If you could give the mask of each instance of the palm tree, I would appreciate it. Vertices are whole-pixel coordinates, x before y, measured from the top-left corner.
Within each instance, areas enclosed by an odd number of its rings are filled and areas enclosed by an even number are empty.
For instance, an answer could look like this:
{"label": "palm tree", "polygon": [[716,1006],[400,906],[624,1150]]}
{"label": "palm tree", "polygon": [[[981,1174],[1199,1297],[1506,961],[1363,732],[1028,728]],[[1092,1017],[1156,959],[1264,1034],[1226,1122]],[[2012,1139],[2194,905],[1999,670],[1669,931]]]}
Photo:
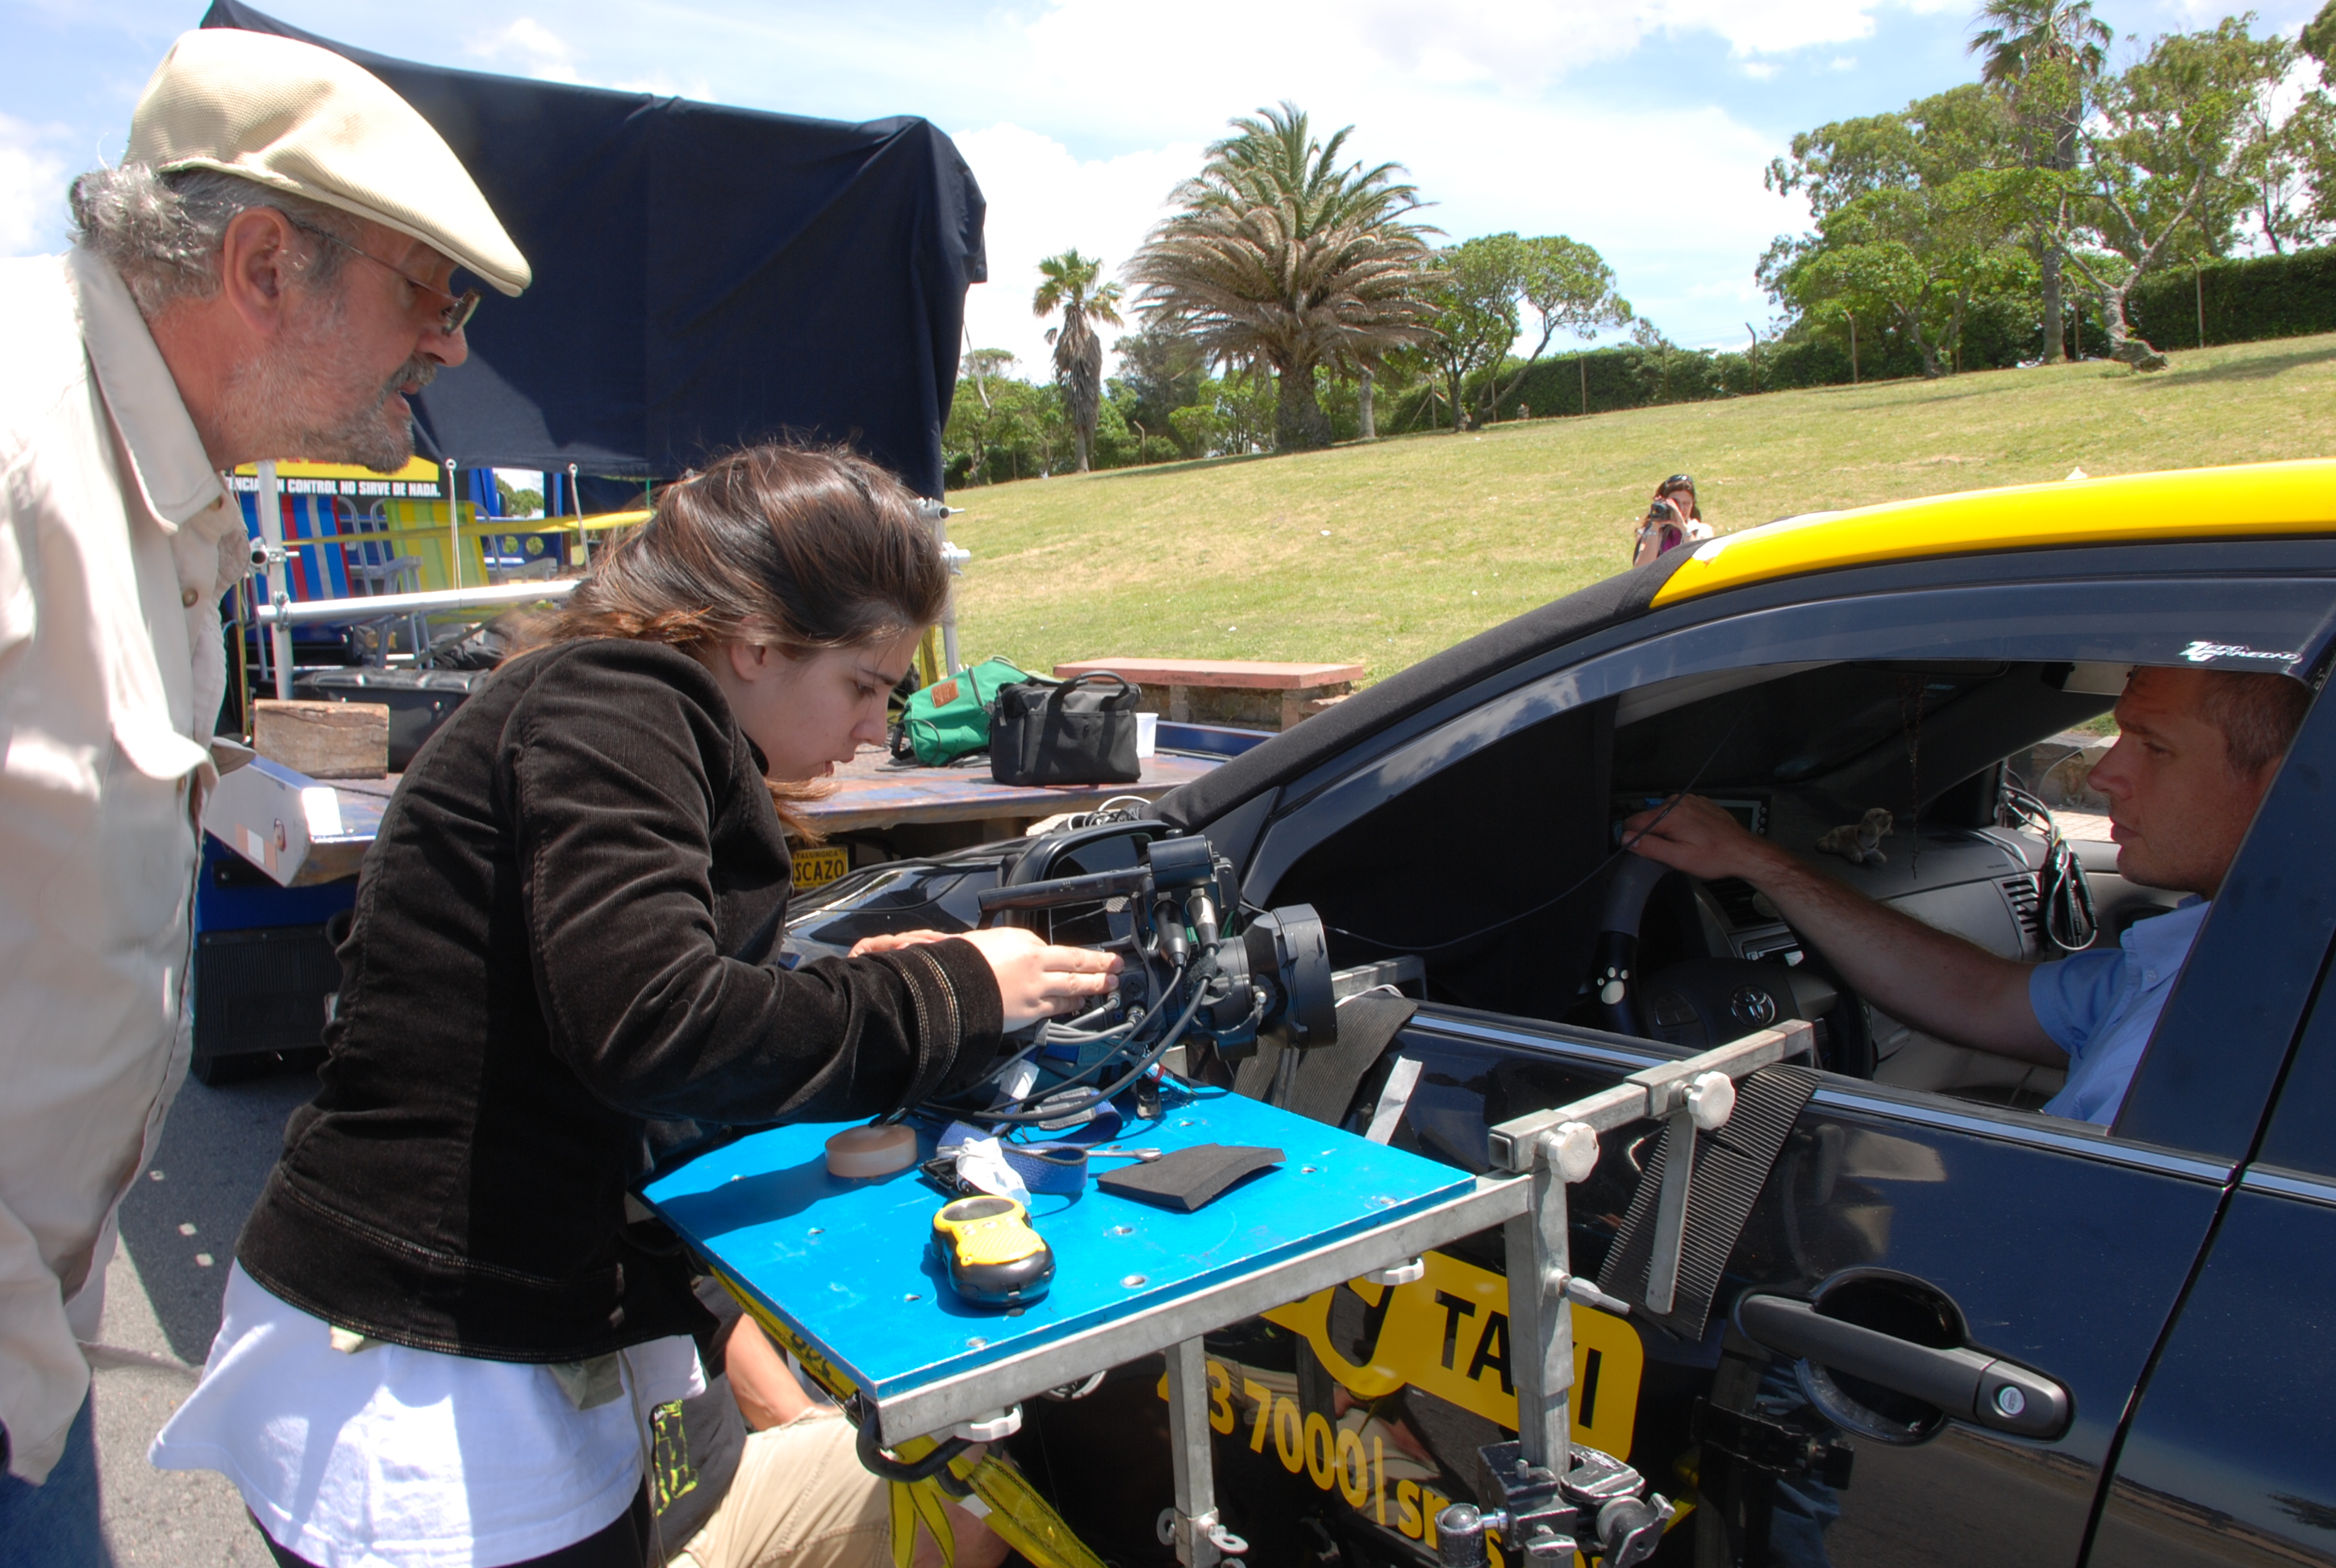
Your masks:
{"label": "palm tree", "polygon": [[1275,443],[1283,452],[1327,446],[1331,433],[1314,390],[1318,366],[1358,374],[1377,368],[1387,352],[1432,340],[1433,308],[1424,297],[1438,275],[1425,236],[1437,231],[1405,220],[1423,205],[1414,187],[1396,180],[1400,166],[1338,162],[1351,125],[1322,143],[1312,137],[1307,114],[1286,102],[1230,122],[1234,134],[1210,146],[1204,169],[1171,196],[1179,210],[1155,229],[1127,270],[1140,288],[1138,302],[1153,323],[1186,336],[1207,355],[1231,367],[1270,368],[1278,377]]}
{"label": "palm tree", "polygon": [[[1980,26],[1968,44],[1968,53],[1983,54],[1982,81],[2009,90],[2024,120],[2049,134],[2050,146],[2036,162],[2061,175],[2077,168],[2077,142],[2088,90],[2105,67],[2113,31],[2093,15],[2091,0],[1987,0],[1973,20]],[[2054,225],[2039,225],[2036,239],[2043,306],[2044,357],[2048,365],[2063,359],[2062,255]]]}
{"label": "palm tree", "polygon": [[1034,314],[1042,317],[1062,311],[1062,326],[1048,330],[1046,340],[1053,346],[1056,372],[1074,432],[1079,472],[1088,472],[1103,389],[1104,348],[1090,318],[1115,326],[1123,325],[1117,307],[1123,297],[1122,287],[1115,282],[1098,285],[1102,259],[1085,258],[1075,248],[1040,261],[1038,267],[1044,280],[1034,297]]}

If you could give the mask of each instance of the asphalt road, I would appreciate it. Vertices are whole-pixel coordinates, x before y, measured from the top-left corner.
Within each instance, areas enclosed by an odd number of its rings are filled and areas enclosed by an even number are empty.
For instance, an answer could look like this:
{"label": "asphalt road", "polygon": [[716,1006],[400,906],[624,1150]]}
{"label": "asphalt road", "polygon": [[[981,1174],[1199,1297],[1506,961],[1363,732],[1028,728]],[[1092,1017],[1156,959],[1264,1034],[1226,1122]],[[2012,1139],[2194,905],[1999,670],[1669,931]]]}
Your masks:
{"label": "asphalt road", "polygon": [[264,1078],[215,1089],[189,1079],[170,1112],[156,1157],[122,1208],[122,1244],[109,1268],[101,1341],[89,1354],[95,1374],[94,1405],[104,1521],[118,1568],[273,1568],[273,1561],[232,1485],[212,1472],[157,1472],[145,1460],[150,1441],[192,1388],[219,1325],[221,1294],[236,1237],[274,1162],[285,1118],[315,1091],[312,1072],[281,1071]]}

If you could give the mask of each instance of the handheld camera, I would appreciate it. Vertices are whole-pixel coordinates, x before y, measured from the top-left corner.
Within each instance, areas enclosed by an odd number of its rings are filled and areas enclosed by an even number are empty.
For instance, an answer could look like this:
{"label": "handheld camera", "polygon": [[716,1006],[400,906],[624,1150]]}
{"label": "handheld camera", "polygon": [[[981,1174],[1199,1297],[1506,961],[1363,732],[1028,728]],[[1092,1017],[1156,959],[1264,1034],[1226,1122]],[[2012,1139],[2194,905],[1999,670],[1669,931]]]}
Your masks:
{"label": "handheld camera", "polygon": [[1311,1046],[1336,1040],[1337,1016],[1326,932],[1310,905],[1248,911],[1241,905],[1231,863],[1217,856],[1204,835],[1138,839],[1134,864],[1121,869],[991,888],[978,895],[985,926],[1006,916],[1101,905],[1112,935],[1091,946],[1120,954],[1124,967],[1115,990],[1082,1017],[1033,1025],[1027,1045],[1008,1058],[957,1110],[984,1123],[1064,1125],[1116,1096],[1144,1076],[1177,1044],[1206,1041],[1226,1061],[1252,1054],[1260,1030],[1281,1029],[1294,1045]]}

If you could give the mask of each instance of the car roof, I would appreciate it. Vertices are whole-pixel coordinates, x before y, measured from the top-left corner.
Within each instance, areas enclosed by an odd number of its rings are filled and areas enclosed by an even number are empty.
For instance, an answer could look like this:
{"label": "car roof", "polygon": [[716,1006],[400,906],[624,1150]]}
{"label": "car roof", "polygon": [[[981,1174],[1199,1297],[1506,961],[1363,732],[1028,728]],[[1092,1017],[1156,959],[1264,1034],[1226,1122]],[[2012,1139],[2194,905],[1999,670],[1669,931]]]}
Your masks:
{"label": "car roof", "polygon": [[1720,536],[1696,548],[1651,599],[1651,608],[1768,579],[1886,561],[2042,547],[2336,532],[2336,459],[2155,472],[1991,489],[1800,516]]}
{"label": "car roof", "polygon": [[1300,777],[1369,735],[1446,702],[1487,677],[1558,648],[1662,609],[1731,589],[1860,566],[1918,566],[1922,559],[2019,554],[2039,549],[2336,535],[2336,460],[2312,460],[2063,482],[1969,492],[1789,519],[1729,535],[1616,574],[1432,655],[1162,797],[1155,809],[1163,820],[1188,829],[1214,821],[1266,790]]}

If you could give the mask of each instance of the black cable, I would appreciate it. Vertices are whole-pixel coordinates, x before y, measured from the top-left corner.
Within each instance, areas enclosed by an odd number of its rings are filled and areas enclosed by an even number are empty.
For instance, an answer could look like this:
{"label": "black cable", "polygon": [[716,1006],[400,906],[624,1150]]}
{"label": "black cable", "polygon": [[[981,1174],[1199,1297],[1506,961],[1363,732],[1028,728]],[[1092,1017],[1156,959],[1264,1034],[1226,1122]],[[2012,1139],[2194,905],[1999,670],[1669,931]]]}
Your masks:
{"label": "black cable", "polygon": [[[1095,1091],[1090,1099],[1076,1105],[1050,1106],[1005,1114],[985,1109],[973,1115],[972,1120],[1020,1125],[1073,1116],[1104,1105],[1153,1067],[1183,1037],[1205,998],[1206,982],[1213,977],[1213,948],[1192,969],[1192,1000],[1165,1034],[1129,1071],[1107,1088]],[[1063,1086],[1050,1086],[1049,1095],[1061,1094]]]}
{"label": "black cable", "polygon": [[[1107,1052],[1075,1073],[1047,1085],[1043,1096],[1036,1088],[1028,1094],[1019,1094],[1007,1101],[995,1101],[992,1105],[1020,1105],[1025,1110],[1037,1110],[1044,1098],[1053,1098],[1067,1089],[1076,1089],[1123,1057],[1126,1057],[1126,1047],[1120,1047],[1113,1052]],[[1006,1117],[987,1105],[965,1105],[965,1102],[953,1105],[944,1101],[928,1101],[928,1107],[953,1115],[963,1122],[999,1122]],[[1140,1028],[1159,1015],[1159,996],[1148,990],[1144,997],[1150,1006],[1144,1011],[1144,1016],[1134,1024],[1122,1024],[1118,1027],[1126,1030]],[[1038,1040],[1008,1058],[989,1074],[991,1077],[1044,1047],[1044,1029]],[[1175,996],[1175,990],[1194,966],[1188,963],[1175,969],[1175,974],[1168,978],[1168,989],[1164,996]],[[1059,1105],[1044,1113],[1044,1122],[1051,1122],[1064,1115],[1077,1115],[1077,1110],[1065,1110]],[[1147,967],[1144,978],[1148,981],[1152,974]],[[1215,949],[1210,949],[1210,956],[1215,956]],[[1120,1094],[1115,1086],[1111,1094]],[[1088,1101],[1088,1105],[1094,1105],[1095,1101]]]}
{"label": "black cable", "polygon": [[2066,953],[2088,948],[2098,934],[2098,921],[2088,879],[2049,806],[2034,794],[2007,781],[2002,793],[2007,808],[2027,828],[2047,841],[2046,864],[2039,872],[2039,923],[2047,939]]}
{"label": "black cable", "polygon": [[1745,718],[1741,711],[1682,790],[1667,799],[1653,819],[1600,862],[1574,883],[1550,899],[1462,936],[1430,944],[1391,942],[1335,925],[1327,925],[1327,929],[1391,952],[1426,955],[1467,943],[1557,906],[1586,887],[1644,840],[1698,784],[1716,762]]}

